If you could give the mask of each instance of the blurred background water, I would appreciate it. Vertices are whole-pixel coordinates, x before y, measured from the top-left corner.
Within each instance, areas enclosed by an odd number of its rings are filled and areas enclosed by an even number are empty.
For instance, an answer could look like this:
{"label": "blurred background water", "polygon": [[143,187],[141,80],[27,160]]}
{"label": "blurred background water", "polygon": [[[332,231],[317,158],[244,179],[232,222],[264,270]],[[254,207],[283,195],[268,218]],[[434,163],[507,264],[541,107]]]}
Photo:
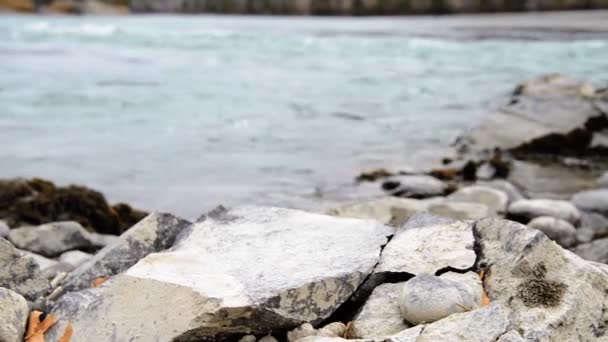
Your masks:
{"label": "blurred background water", "polygon": [[502,36],[488,35],[481,30],[462,33],[447,28],[430,30],[419,22],[400,18],[324,18],[177,16],[107,17],[45,17],[1,15],[0,26],[0,177],[44,177],[62,184],[81,183],[103,191],[111,201],[125,201],[148,210],[163,210],[193,218],[218,204],[268,204],[313,209],[354,196],[353,179],[361,170],[379,167],[418,166],[438,160],[448,144],[522,80],[554,71],[600,82],[608,80],[608,37],[535,39],[544,32]]}

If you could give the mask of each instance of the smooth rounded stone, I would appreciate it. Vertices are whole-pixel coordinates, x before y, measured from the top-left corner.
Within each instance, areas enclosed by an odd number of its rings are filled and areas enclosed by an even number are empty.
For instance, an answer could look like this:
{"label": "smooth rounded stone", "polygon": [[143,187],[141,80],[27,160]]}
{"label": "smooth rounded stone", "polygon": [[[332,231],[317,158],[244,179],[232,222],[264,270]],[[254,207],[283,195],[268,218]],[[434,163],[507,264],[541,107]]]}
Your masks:
{"label": "smooth rounded stone", "polygon": [[257,342],[278,342],[278,340],[274,337],[272,335],[268,335],[263,337]]}
{"label": "smooth rounded stone", "polygon": [[604,172],[596,181],[596,186],[602,188],[608,188],[608,172]]}
{"label": "smooth rounded stone", "polygon": [[46,224],[34,227],[23,227],[12,229],[7,239],[12,242],[18,248],[23,249],[48,257],[55,257],[66,251],[77,249],[92,249],[93,245],[89,238],[89,234],[78,222],[66,221]]}
{"label": "smooth rounded stone", "polygon": [[24,339],[24,335],[29,313],[29,307],[27,301],[20,295],[15,292],[5,288],[0,287],[0,341],[5,342],[22,342]]}
{"label": "smooth rounded stone", "polygon": [[4,221],[0,220],[0,238],[6,238],[8,235],[10,231],[10,228]]}
{"label": "smooth rounded stone", "polygon": [[576,244],[577,240],[576,235],[577,229],[568,222],[563,220],[548,216],[542,216],[533,219],[528,224],[529,227],[537,229],[543,232],[548,237],[562,246],[566,248],[570,247]]}
{"label": "smooth rounded stone", "polygon": [[255,336],[253,335],[245,335],[247,336],[243,336],[238,342],[256,342],[257,340]]}
{"label": "smooth rounded stone", "polygon": [[426,175],[406,175],[402,176],[398,176],[392,177],[383,183],[382,187],[384,191],[393,196],[415,198],[425,198],[444,195],[448,188],[447,184],[434,177]]}
{"label": "smooth rounded stone", "polygon": [[587,260],[603,263],[608,263],[608,238],[601,239],[595,240],[589,243],[578,245],[574,250],[575,253],[581,257]]}
{"label": "smooth rounded stone", "polygon": [[45,279],[40,270],[38,263],[32,258],[23,254],[8,241],[0,237],[0,286],[12,290],[25,297],[28,301],[33,301],[44,294],[49,289],[49,281]]}
{"label": "smooth rounded stone", "polygon": [[57,264],[59,262],[55,260],[47,258],[43,256],[24,250],[20,250],[20,251],[22,255],[30,257],[38,264],[40,269],[44,270]]}
{"label": "smooth rounded stone", "polygon": [[592,241],[594,237],[594,232],[592,228],[588,227],[581,227],[576,230],[576,238],[577,244],[583,244],[588,243]]}
{"label": "smooth rounded stone", "polygon": [[160,341],[180,340],[195,336],[203,340],[210,340],[228,334],[262,334],[272,331],[280,331],[308,322],[315,325],[330,317],[355,291],[371,273],[378,262],[383,247],[395,230],[376,221],[327,216],[295,210],[267,207],[243,207],[227,210],[217,210],[209,214],[205,220],[197,222],[181,233],[179,239],[169,251],[148,255],[126,271],[97,288],[67,293],[60,298],[53,310],[60,321],[49,332],[49,340],[54,342],[69,320],[74,328],[74,340],[101,340],[111,330],[117,341],[139,336],[141,340]]}
{"label": "smooth rounded stone", "polygon": [[580,209],[586,211],[595,212],[599,213],[603,215],[608,215],[608,189],[600,189],[598,190],[592,190],[580,192],[576,194],[572,197],[572,202]]}
{"label": "smooth rounded stone", "polygon": [[75,269],[65,281],[63,286],[66,290],[73,291],[88,288],[93,280],[100,277],[107,278],[125,271],[147,255],[154,252],[159,252],[171,247],[179,234],[190,226],[190,222],[169,214],[157,213],[152,213],[125,232],[118,238],[102,249]]}
{"label": "smooth rounded stone", "polygon": [[521,199],[525,199],[525,197],[521,191],[514,185],[510,182],[505,180],[499,179],[488,181],[479,181],[475,184],[477,185],[492,188],[504,192],[508,197],[508,202],[509,204],[513,202]]}
{"label": "smooth rounded stone", "polygon": [[608,236],[608,218],[600,214],[592,212],[582,212],[581,225],[583,227],[589,227],[593,232],[593,238],[603,238]]}
{"label": "smooth rounded stone", "polygon": [[425,323],[431,323],[437,321],[455,313],[465,312],[478,308],[481,304],[481,298],[482,292],[474,293],[472,287],[470,286],[446,277],[439,277],[431,275],[421,274],[406,282],[402,289],[399,299],[399,304],[401,316],[410,323],[414,325]]}
{"label": "smooth rounded stone", "polygon": [[293,330],[288,332],[287,334],[287,338],[288,342],[294,342],[306,337],[313,336],[318,336],[318,331],[309,323],[305,323]]}
{"label": "smooth rounded stone", "polygon": [[400,332],[410,327],[401,316],[399,305],[399,299],[400,293],[406,282],[388,283],[377,286],[374,290],[361,309],[351,321],[348,336],[350,338],[380,338],[389,336]]}
{"label": "smooth rounded stone", "polygon": [[508,207],[508,212],[511,216],[524,218],[528,220],[543,216],[549,216],[561,219],[569,222],[575,225],[579,223],[581,218],[581,213],[573,204],[567,201],[546,199],[525,199],[514,202]]}
{"label": "smooth rounded stone", "polygon": [[71,264],[63,262],[59,262],[54,265],[44,269],[42,271],[43,276],[47,279],[51,280],[61,273],[68,273],[68,274],[74,271],[75,267]]}
{"label": "smooth rounded stone", "polygon": [[447,197],[448,201],[460,202],[477,203],[487,206],[487,207],[491,216],[505,215],[509,201],[509,197],[505,192],[489,187],[475,185],[462,188],[453,193]]}
{"label": "smooth rounded stone", "polygon": [[420,212],[414,214],[407,219],[399,228],[399,230],[405,230],[419,228],[430,227],[434,226],[451,224],[457,221],[443,216],[434,215],[430,213],[426,212]]}
{"label": "smooth rounded stone", "polygon": [[426,202],[414,199],[391,197],[384,197],[363,202],[350,204],[329,210],[327,213],[334,216],[368,219],[374,219],[385,224],[390,223],[396,209],[407,219],[416,212],[426,211],[428,205]]}
{"label": "smooth rounded stone", "polygon": [[346,326],[344,323],[340,322],[332,322],[334,323],[330,323],[319,329],[319,336],[336,337],[340,337],[344,336],[346,330]]}
{"label": "smooth rounded stone", "polygon": [[70,251],[62,253],[58,259],[59,262],[61,262],[69,264],[74,266],[74,268],[78,267],[79,266],[90,259],[93,255],[88,253],[76,250],[72,251]]}
{"label": "smooth rounded stone", "polygon": [[491,216],[495,216],[493,214],[486,205],[479,203],[460,202],[442,201],[440,202],[429,205],[428,211],[432,214],[451,218],[457,220],[475,220]]}
{"label": "smooth rounded stone", "polygon": [[374,270],[374,274],[389,273],[406,273],[411,275],[426,274],[432,274],[441,269],[449,267],[460,269],[468,269],[474,265],[476,257],[473,247],[475,242],[471,223],[457,221],[453,223],[425,226],[398,231],[384,248],[380,261]]}

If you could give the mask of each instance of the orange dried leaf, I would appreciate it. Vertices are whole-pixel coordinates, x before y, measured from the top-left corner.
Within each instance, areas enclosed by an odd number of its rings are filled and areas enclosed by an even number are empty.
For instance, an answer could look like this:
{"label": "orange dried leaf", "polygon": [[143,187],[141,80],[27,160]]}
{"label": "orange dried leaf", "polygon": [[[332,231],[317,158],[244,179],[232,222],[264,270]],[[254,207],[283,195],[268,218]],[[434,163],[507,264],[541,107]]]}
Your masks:
{"label": "orange dried leaf", "polygon": [[71,324],[71,322],[68,322],[63,335],[59,340],[58,342],[70,342],[73,332],[73,328]]}
{"label": "orange dried leaf", "polygon": [[485,291],[486,290],[482,290],[482,306],[486,306],[490,304],[490,299],[487,295]]}
{"label": "orange dried leaf", "polygon": [[108,280],[107,278],[100,277],[95,279],[91,282],[91,287],[94,288],[99,286]]}
{"label": "orange dried leaf", "polygon": [[28,322],[28,326],[26,336],[26,340],[30,338],[30,337],[34,335],[40,322],[40,317],[43,313],[39,311],[32,311],[29,316]]}
{"label": "orange dried leaf", "polygon": [[40,324],[37,328],[35,332],[36,335],[39,334],[43,335],[46,331],[52,327],[57,321],[57,319],[55,315],[54,314],[50,314],[45,317],[45,318]]}

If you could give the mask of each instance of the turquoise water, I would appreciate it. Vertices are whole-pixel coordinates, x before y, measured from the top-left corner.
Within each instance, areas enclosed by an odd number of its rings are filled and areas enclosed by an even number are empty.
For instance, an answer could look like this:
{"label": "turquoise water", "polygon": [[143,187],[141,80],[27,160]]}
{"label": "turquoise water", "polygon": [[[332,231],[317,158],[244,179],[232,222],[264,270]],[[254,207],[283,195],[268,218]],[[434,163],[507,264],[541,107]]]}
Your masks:
{"label": "turquoise water", "polygon": [[103,191],[112,201],[126,201],[148,209],[169,211],[192,217],[220,203],[229,205],[249,203],[315,208],[356,196],[351,180],[362,169],[385,166],[420,165],[431,160],[434,153],[500,101],[518,81],[544,73],[557,71],[597,81],[608,81],[608,40],[534,39],[475,39],[475,35],[457,35],[447,30],[424,31],[406,19],[334,19],[152,16],[148,17],[24,17],[0,15],[0,177],[38,176],[64,183],[82,183]]}

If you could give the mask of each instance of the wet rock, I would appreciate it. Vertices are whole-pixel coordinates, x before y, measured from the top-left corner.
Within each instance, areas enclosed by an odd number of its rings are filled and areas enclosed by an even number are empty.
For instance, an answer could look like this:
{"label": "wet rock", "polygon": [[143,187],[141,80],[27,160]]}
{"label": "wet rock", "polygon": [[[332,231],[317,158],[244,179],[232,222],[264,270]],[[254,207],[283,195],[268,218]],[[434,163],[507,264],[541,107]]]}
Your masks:
{"label": "wet rock", "polygon": [[572,197],[572,202],[580,209],[586,211],[599,213],[605,216],[608,216],[608,189],[601,189],[597,190],[592,190],[580,192],[576,194]]}
{"label": "wet rock", "polygon": [[402,176],[398,176],[392,177],[383,183],[382,187],[384,191],[393,196],[413,198],[425,198],[444,195],[448,189],[447,184],[434,177],[425,175],[406,175]]}
{"label": "wet rock", "polygon": [[153,213],[121,235],[119,239],[99,251],[90,259],[76,268],[64,283],[64,289],[72,291],[87,288],[94,279],[102,277],[107,278],[125,271],[150,253],[157,252],[170,248],[174,243],[177,236],[189,226],[189,222],[169,214]]}
{"label": "wet rock", "polygon": [[374,221],[342,218],[307,213],[295,210],[261,207],[245,207],[224,211],[216,211],[205,220],[194,224],[182,234],[170,251],[148,255],[127,271],[96,288],[63,295],[53,310],[61,321],[49,336],[55,336],[69,319],[74,327],[74,340],[82,339],[99,340],[107,337],[110,330],[117,340],[137,335],[143,340],[183,341],[212,339],[220,335],[232,334],[237,337],[247,333],[265,333],[272,330],[288,330],[307,322],[316,324],[327,318],[348,299],[371,272],[378,261],[381,249],[392,229]]}
{"label": "wet rock", "polygon": [[608,263],[608,238],[601,239],[595,240],[589,243],[578,245],[574,250],[575,253],[581,257],[587,260],[603,263]]}
{"label": "wet rock", "polygon": [[403,320],[399,307],[399,296],[406,282],[394,283],[396,284],[387,283],[376,287],[359,312],[350,323],[349,338],[378,338],[387,337],[400,332],[412,326]]}
{"label": "wet rock", "polygon": [[24,339],[24,335],[29,313],[29,308],[26,300],[20,295],[10,290],[0,287],[0,341],[5,342],[22,342]]}
{"label": "wet rock", "polygon": [[559,341],[588,340],[597,340],[600,335],[597,323],[606,321],[606,298],[605,294],[608,289],[608,279],[605,273],[597,267],[554,243],[539,231],[511,221],[491,219],[484,219],[477,223],[476,230],[482,257],[479,261],[479,265],[488,265],[487,275],[484,279],[484,286],[488,296],[494,304],[509,309],[509,330],[505,328],[503,332],[513,329],[518,331],[524,340]]}
{"label": "wet rock", "polygon": [[[480,307],[482,299],[482,292],[481,283],[478,279],[478,285],[474,286],[458,281],[458,278],[442,277],[422,274],[406,282],[402,289],[399,299],[399,306],[401,315],[405,320],[414,325],[425,323],[432,323],[455,313],[459,313],[473,310]],[[473,272],[473,277],[479,278]]]}
{"label": "wet rock", "polygon": [[4,221],[0,220],[0,238],[6,238],[8,235],[10,231],[10,228]]}
{"label": "wet rock", "polygon": [[426,274],[434,274],[439,270],[447,268],[468,269],[474,265],[476,257],[473,247],[474,241],[471,223],[461,222],[455,222],[450,224],[442,224],[398,231],[384,249],[380,261],[374,273],[406,273],[411,275]]}
{"label": "wet rock", "polygon": [[49,285],[47,280],[42,276],[39,266],[31,257],[25,256],[8,241],[4,239],[0,238],[0,287],[9,289],[23,296],[29,301],[33,301],[44,294],[48,289]]}
{"label": "wet rock", "polygon": [[565,248],[575,245],[577,241],[576,236],[576,228],[566,221],[548,216],[542,216],[534,219],[528,223],[529,227],[537,229],[541,231],[552,240],[555,241]]}
{"label": "wet rock", "polygon": [[80,251],[69,251],[62,254],[61,254],[57,261],[65,263],[72,265],[75,268],[81,265],[92,257],[92,255],[88,253]]}
{"label": "wet rock", "polygon": [[23,249],[48,257],[55,257],[66,251],[78,249],[90,250],[94,248],[93,244],[89,237],[88,233],[79,223],[70,221],[64,222],[56,222],[42,225],[35,227],[23,227],[10,230],[8,238],[16,247]]}
{"label": "wet rock", "polygon": [[497,179],[498,180],[487,181],[483,181],[477,182],[477,185],[492,188],[504,192],[508,197],[508,204],[521,199],[525,199],[525,197],[519,189],[511,183],[509,181]]}
{"label": "wet rock", "polygon": [[459,202],[479,203],[488,207],[491,216],[505,215],[509,201],[508,195],[502,191],[493,188],[476,185],[462,188],[453,193],[446,198],[450,201]]}
{"label": "wet rock", "polygon": [[12,226],[29,225],[36,225],[65,220],[71,220],[79,222],[83,226],[102,233],[119,234],[130,227],[144,217],[146,213],[133,209],[125,204],[118,204],[112,207],[107,202],[105,198],[101,193],[82,186],[74,186],[60,187],[48,181],[36,178],[30,180],[22,179],[0,180],[0,216],[6,219],[8,224]]}
{"label": "wet rock", "polygon": [[571,203],[566,201],[545,199],[528,199],[517,201],[511,204],[508,209],[509,216],[518,220],[522,220],[526,222],[537,217],[545,216],[549,216],[567,221],[575,225],[579,223],[581,218],[581,212]]}

